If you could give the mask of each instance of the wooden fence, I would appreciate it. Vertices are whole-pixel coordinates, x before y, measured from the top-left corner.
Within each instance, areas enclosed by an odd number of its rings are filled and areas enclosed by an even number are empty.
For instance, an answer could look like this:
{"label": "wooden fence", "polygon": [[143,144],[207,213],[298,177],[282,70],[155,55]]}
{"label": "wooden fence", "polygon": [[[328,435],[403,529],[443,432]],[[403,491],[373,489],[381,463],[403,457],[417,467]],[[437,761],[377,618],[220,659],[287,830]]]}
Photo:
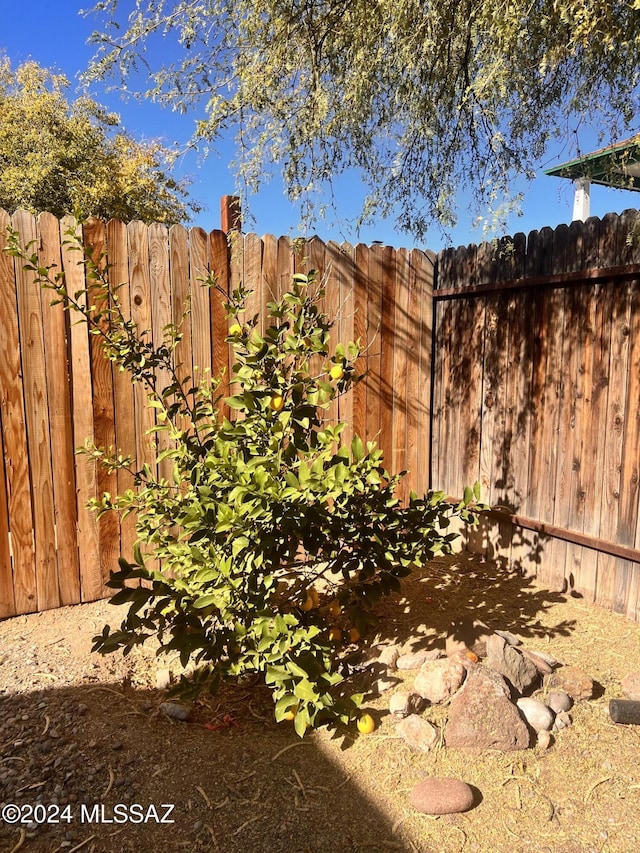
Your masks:
{"label": "wooden fence", "polygon": [[[116,447],[141,463],[153,461],[146,431],[154,425],[154,410],[146,406],[144,390],[104,359],[99,340],[58,305],[50,306],[50,291],[41,291],[20,263],[1,251],[10,221],[25,245],[33,240],[42,265],[54,264],[65,273],[70,294],[85,287],[83,264],[63,239],[74,220],[59,221],[47,213],[37,219],[22,211],[11,216],[0,212],[0,618],[105,597],[105,583],[120,554],[130,555],[135,538],[133,519],[105,515],[98,521],[85,502],[107,491],[114,495],[130,485],[124,473],[109,474],[89,457],[73,453],[88,437],[101,447]],[[391,470],[410,469],[404,488],[425,492],[429,477],[433,255],[419,251],[310,241],[298,246],[286,238],[247,236],[228,241],[224,232],[132,223],[92,221],[75,232],[92,248],[96,259],[105,251],[113,284],[122,285],[119,294],[123,310],[158,343],[165,325],[180,320],[188,295],[192,304],[177,357],[185,374],[198,375],[230,368],[223,298],[216,290],[201,287],[201,279],[211,270],[225,293],[241,281],[253,288],[246,313],[253,316],[288,287],[293,272],[317,269],[326,276],[325,310],[337,319],[334,342],[361,339],[367,346],[357,368],[369,371],[366,380],[336,402],[330,414],[344,420],[365,439],[378,439]]]}
{"label": "wooden fence", "polygon": [[445,251],[438,256],[435,305],[432,483],[456,496],[468,482],[481,480],[485,501],[509,513],[485,518],[480,534],[470,535],[470,546],[536,576],[550,588],[566,588],[634,619],[640,618],[640,527],[639,504],[640,434],[640,256],[637,211],[620,214],[504,239],[497,245],[484,244]]}

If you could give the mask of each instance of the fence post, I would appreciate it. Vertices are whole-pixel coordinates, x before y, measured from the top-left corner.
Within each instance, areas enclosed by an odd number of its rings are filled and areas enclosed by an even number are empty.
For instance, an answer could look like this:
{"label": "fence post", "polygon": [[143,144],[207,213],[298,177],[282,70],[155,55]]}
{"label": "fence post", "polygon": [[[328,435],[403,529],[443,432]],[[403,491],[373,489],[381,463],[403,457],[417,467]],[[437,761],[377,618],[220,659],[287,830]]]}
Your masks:
{"label": "fence post", "polygon": [[241,206],[239,197],[230,195],[225,195],[220,199],[221,230],[227,233],[233,230],[240,231],[242,230]]}

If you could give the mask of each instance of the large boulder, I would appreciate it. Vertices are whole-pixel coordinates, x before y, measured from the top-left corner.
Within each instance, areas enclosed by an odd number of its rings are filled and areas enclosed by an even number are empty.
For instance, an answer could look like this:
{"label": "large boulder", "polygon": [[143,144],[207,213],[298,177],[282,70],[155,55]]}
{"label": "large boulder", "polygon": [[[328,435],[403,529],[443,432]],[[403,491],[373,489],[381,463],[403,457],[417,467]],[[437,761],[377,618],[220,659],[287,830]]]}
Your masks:
{"label": "large boulder", "polygon": [[509,697],[510,693],[507,683],[499,674],[483,667],[478,667],[469,672],[464,686],[451,701],[448,720],[444,733],[445,744],[449,747],[469,747],[481,749],[494,749],[506,751],[525,749],[530,746],[530,733],[526,723]]}

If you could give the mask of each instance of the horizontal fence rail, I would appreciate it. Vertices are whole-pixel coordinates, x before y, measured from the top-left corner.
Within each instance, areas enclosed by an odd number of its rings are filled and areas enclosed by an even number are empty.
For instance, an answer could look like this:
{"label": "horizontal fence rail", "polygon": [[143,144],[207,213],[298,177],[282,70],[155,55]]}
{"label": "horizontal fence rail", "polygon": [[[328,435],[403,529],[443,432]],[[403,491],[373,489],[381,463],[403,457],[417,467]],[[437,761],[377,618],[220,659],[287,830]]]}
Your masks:
{"label": "horizontal fence rail", "polygon": [[470,546],[534,576],[551,588],[566,588],[635,619],[639,618],[640,546],[639,487],[640,451],[640,224],[637,211],[626,212],[521,235],[494,243],[448,250],[439,255],[435,292],[434,384],[432,460],[434,484],[453,495],[459,495],[467,483],[480,480],[484,499],[497,510],[484,519],[479,533],[469,533]]}
{"label": "horizontal fence rail", "polygon": [[[272,237],[175,227],[91,220],[80,229],[71,218],[60,221],[46,212],[35,218],[22,210],[11,216],[0,210],[0,251],[6,244],[8,224],[19,232],[22,245],[33,244],[42,264],[64,271],[70,294],[85,289],[85,269],[64,238],[71,227],[97,262],[109,265],[111,285],[117,286],[123,312],[158,345],[167,324],[180,322],[188,298],[191,303],[176,356],[183,376],[228,373],[231,362],[223,295],[242,282],[252,290],[244,314],[264,321],[266,305],[289,289],[293,273],[317,269],[325,284],[324,310],[336,321],[331,344],[360,339],[364,350],[355,368],[367,378],[333,403],[328,416],[347,422],[346,441],[353,433],[378,442],[392,471],[408,470],[400,495],[407,498],[409,489],[425,493],[429,482],[432,308],[434,254],[415,250]],[[113,447],[156,470],[147,432],[155,425],[155,410],[147,406],[145,391],[103,357],[101,342],[58,305],[51,306],[51,291],[41,291],[20,262],[0,252],[0,618],[107,596],[106,582],[120,555],[131,556],[136,536],[133,515],[121,520],[112,513],[97,519],[86,507],[87,501],[107,491],[114,495],[132,486],[127,472],[109,473],[88,456],[73,452],[89,438],[99,447]],[[202,287],[202,280],[213,272],[217,288]]]}

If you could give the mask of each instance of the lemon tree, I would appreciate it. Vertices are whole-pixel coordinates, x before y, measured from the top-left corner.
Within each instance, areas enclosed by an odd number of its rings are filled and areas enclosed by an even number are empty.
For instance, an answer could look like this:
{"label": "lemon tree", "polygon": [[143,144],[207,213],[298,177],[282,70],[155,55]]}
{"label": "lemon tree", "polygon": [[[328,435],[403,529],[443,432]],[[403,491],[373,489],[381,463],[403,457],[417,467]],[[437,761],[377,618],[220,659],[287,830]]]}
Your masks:
{"label": "lemon tree", "polygon": [[[60,300],[84,314],[94,333],[103,336],[106,356],[148,387],[148,402],[159,414],[154,432],[167,431],[171,440],[157,457],[174,463],[171,480],[156,479],[148,467],[136,471],[133,461],[87,445],[86,451],[112,469],[125,468],[133,473],[135,487],[120,496],[105,495],[93,505],[97,512],[135,513],[138,541],[133,554],[120,557],[119,570],[111,573],[112,602],[127,609],[119,628],[106,627],[94,639],[94,651],[126,653],[153,636],[160,640],[160,654],[178,652],[186,671],[177,690],[191,696],[206,686],[214,693],[224,680],[257,673],[272,690],[277,720],[291,720],[301,736],[309,726],[350,724],[360,719],[360,696],[352,694],[339,671],[347,645],[364,639],[376,624],[375,603],[396,591],[412,567],[450,550],[454,536],[446,531],[452,511],[471,521],[474,495],[469,489],[459,507],[452,508],[441,493],[413,494],[405,506],[394,495],[399,478],[385,470],[381,450],[356,435],[348,445],[342,440],[344,424],[326,422],[326,410],[334,399],[361,379],[354,366],[361,348],[358,341],[330,346],[331,321],[319,308],[324,292],[314,276],[295,275],[290,290],[269,305],[262,333],[256,316],[241,322],[248,292],[240,286],[225,305],[230,323],[227,339],[235,356],[230,378],[235,393],[224,398],[219,379],[195,388],[177,378],[174,355],[180,328],[168,327],[164,344],[156,348],[120,312],[115,288],[108,324],[96,319],[67,292],[63,279],[25,257],[42,285],[55,289]],[[84,258],[94,289],[109,287],[108,273]],[[172,379],[166,388],[157,386],[159,368]],[[155,569],[145,555],[152,555],[161,569]],[[20,253],[14,233],[11,251]]]}

